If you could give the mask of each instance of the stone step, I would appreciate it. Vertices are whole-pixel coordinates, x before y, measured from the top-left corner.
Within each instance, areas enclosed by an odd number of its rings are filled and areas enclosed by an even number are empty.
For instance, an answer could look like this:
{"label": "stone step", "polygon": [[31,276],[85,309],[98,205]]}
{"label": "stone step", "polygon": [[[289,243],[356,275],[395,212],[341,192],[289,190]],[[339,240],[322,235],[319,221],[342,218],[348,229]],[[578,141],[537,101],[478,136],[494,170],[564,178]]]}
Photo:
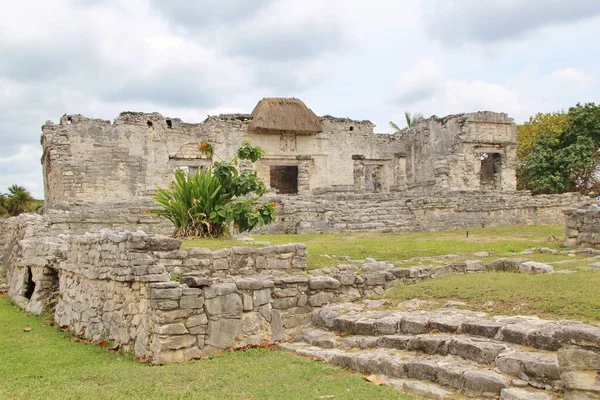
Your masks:
{"label": "stone step", "polygon": [[501,343],[488,339],[465,335],[437,334],[366,336],[339,336],[332,332],[310,327],[305,329],[296,336],[296,340],[323,348],[360,349],[384,348],[436,355],[453,355],[486,367],[495,368],[500,372],[522,380],[533,386],[548,389],[560,389],[560,369],[556,353],[541,351],[525,351],[518,346]]}
{"label": "stone step", "polygon": [[402,392],[416,395],[425,398],[439,400],[452,400],[455,396],[455,392],[443,388],[436,384],[410,379],[390,379],[384,376],[387,385],[395,388]]}
{"label": "stone step", "polygon": [[454,391],[459,392],[469,397],[479,398],[484,397],[498,398],[502,390],[515,386],[528,385],[520,379],[512,379],[504,374],[493,369],[479,366],[452,355],[422,355],[400,350],[385,348],[378,348],[358,351],[335,348],[327,349],[301,342],[294,343],[281,343],[280,347],[300,355],[323,361],[358,372],[365,374],[382,374],[392,378],[409,379],[432,382]]}
{"label": "stone step", "polygon": [[314,325],[341,333],[372,336],[391,335],[417,335],[431,333],[456,333],[493,339],[497,341],[532,347],[538,349],[555,351],[566,345],[572,344],[600,350],[600,327],[585,324],[575,321],[564,320],[558,321],[544,320],[534,316],[517,316],[509,317],[497,316],[489,317],[484,313],[448,308],[431,311],[365,311],[362,305],[346,303],[327,306],[313,312],[312,319]]}

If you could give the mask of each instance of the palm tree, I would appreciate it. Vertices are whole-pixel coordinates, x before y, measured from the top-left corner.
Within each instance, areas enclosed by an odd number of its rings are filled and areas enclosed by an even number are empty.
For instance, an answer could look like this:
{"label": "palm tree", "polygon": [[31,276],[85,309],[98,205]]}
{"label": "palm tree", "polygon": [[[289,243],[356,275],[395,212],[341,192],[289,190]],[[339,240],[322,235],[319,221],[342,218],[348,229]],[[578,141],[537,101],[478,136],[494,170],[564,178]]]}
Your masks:
{"label": "palm tree", "polygon": [[8,188],[8,193],[2,195],[1,205],[6,211],[10,216],[15,216],[27,211],[29,211],[31,204],[34,199],[28,190],[21,186],[14,184]]}
{"label": "palm tree", "polygon": [[[411,115],[411,113],[406,111],[405,112],[405,119],[408,127],[412,127],[419,123],[420,121],[424,120],[424,116],[421,112],[417,112]],[[397,132],[401,132],[401,128],[396,124],[392,121],[388,122],[392,128]]]}
{"label": "palm tree", "polygon": [[412,127],[419,123],[420,121],[424,120],[424,116],[421,112],[417,112],[411,115],[411,113],[406,111],[405,112],[405,117],[408,127]]}

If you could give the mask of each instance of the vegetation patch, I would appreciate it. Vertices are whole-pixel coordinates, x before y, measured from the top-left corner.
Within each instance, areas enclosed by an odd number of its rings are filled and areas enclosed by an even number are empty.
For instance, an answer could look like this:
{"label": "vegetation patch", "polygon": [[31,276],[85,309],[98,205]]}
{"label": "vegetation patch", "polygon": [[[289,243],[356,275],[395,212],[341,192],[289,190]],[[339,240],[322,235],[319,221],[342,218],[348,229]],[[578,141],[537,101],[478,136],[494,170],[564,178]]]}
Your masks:
{"label": "vegetation patch", "polygon": [[392,289],[386,293],[385,297],[392,300],[408,300],[417,298],[423,300],[439,300],[443,303],[449,300],[466,302],[470,309],[505,315],[531,314],[554,319],[558,318],[582,320],[586,322],[600,323],[600,271],[581,271],[574,274],[529,275],[514,273],[495,272],[454,276],[441,279],[429,280],[412,285],[402,285]]}

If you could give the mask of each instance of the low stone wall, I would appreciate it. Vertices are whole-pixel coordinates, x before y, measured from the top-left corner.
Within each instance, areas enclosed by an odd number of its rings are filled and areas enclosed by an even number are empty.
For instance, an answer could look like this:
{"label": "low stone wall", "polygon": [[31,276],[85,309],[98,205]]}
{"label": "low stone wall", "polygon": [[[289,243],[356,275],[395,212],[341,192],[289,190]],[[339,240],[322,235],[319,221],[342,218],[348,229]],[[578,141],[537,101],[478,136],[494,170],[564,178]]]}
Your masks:
{"label": "low stone wall", "polygon": [[[332,193],[316,196],[300,196],[296,195],[272,197],[267,200],[279,202],[276,222],[257,231],[264,233],[326,233],[349,232],[403,232],[469,228],[518,224],[524,225],[539,224],[563,224],[562,208],[571,207],[583,199],[579,194],[547,195],[532,196],[528,191],[509,192],[489,191],[448,191],[420,196],[401,193]],[[173,227],[167,220],[150,215],[147,211],[155,206],[152,201],[140,201],[136,203],[86,204],[76,205],[66,211],[52,209],[46,211],[52,232],[57,234],[64,232],[83,234],[88,231],[98,231],[105,228],[135,230],[140,229],[148,233],[163,234],[172,234]]]}
{"label": "low stone wall", "polygon": [[412,197],[394,193],[370,194],[355,194],[320,196],[288,196],[277,199],[280,203],[277,222],[262,229],[261,232],[276,233],[325,233],[348,232],[399,232],[424,231],[509,225],[562,224],[564,220],[562,209],[569,207],[581,200],[579,194],[549,195],[530,196],[529,192],[448,192],[426,197]]}
{"label": "low stone wall", "polygon": [[563,210],[566,220],[566,226],[565,233],[567,237],[565,245],[572,247],[580,246],[581,247],[600,247],[600,201],[591,201],[591,202],[580,204],[574,207]]}
{"label": "low stone wall", "polygon": [[119,346],[133,349],[139,359],[154,363],[165,363],[209,356],[221,350],[285,339],[294,334],[299,327],[310,323],[313,310],[331,303],[348,302],[383,294],[384,290],[400,284],[410,284],[420,280],[441,278],[449,275],[481,272],[492,270],[523,272],[550,272],[524,260],[501,260],[485,265],[480,261],[451,262],[445,266],[431,267],[399,268],[384,262],[368,262],[361,268],[351,265],[312,271],[306,269],[306,247],[300,243],[262,248],[237,248],[214,251],[195,248],[180,250],[180,240],[138,232],[117,232],[109,230],[94,233],[50,235],[49,218],[36,215],[23,215],[4,221],[4,227],[14,237],[2,247],[2,265],[7,269],[10,295],[20,307],[38,313],[53,309],[56,323],[91,340],[111,339]]}
{"label": "low stone wall", "polygon": [[177,250],[166,252],[156,252],[155,254],[170,274],[175,275],[193,274],[203,276],[222,279],[233,276],[242,275],[257,275],[263,273],[278,274],[286,274],[304,272],[306,268],[306,248],[304,244],[297,244],[280,245],[263,248],[234,247],[213,251],[203,248],[191,248],[184,250]]}

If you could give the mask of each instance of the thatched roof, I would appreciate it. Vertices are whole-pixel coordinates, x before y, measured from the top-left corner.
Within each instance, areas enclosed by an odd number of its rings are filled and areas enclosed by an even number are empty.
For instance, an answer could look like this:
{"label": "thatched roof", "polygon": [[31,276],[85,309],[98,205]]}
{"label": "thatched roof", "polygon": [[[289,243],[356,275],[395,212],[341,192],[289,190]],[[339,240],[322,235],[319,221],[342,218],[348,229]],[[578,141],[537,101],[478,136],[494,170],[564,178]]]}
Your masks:
{"label": "thatched roof", "polygon": [[248,130],[268,132],[272,132],[289,131],[302,134],[310,134],[320,132],[323,130],[320,120],[301,100],[294,98],[263,98],[256,106],[251,114],[252,120],[248,126]]}

